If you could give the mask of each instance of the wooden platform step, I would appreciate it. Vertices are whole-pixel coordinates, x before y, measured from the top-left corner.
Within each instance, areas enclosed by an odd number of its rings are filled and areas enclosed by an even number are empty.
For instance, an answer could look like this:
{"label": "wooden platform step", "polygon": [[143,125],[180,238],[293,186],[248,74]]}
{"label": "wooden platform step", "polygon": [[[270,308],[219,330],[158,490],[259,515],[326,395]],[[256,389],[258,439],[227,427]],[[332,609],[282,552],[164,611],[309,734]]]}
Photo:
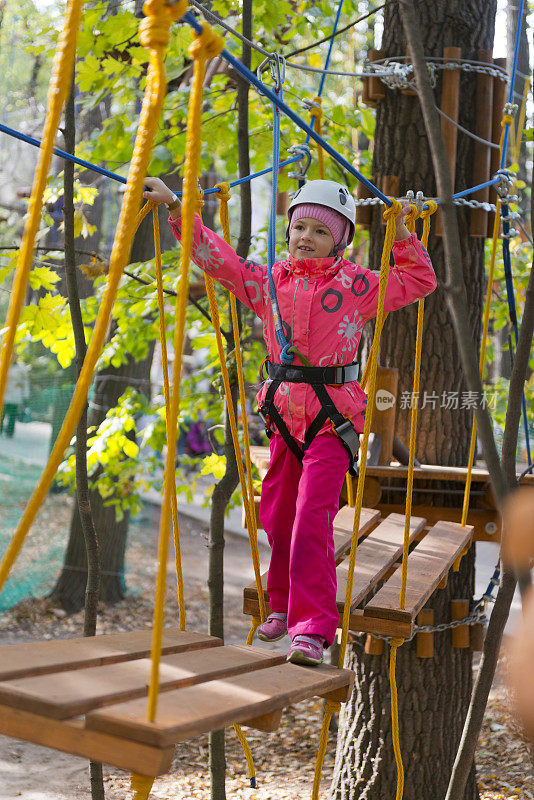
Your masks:
{"label": "wooden platform step", "polygon": [[287,663],[242,675],[222,679],[176,691],[167,692],[159,705],[155,723],[148,723],[146,717],[146,701],[135,700],[89,713],[86,718],[87,728],[163,747],[197,736],[208,731],[225,727],[233,723],[252,724],[257,720],[288,705],[313,696],[321,696],[343,701],[349,696],[354,676],[352,672],[325,665],[316,668],[302,667]]}
{"label": "wooden platform step", "polygon": [[[352,521],[346,513],[345,509],[341,509],[334,520],[334,537],[335,559],[336,565],[340,563],[350,551],[352,536]],[[359,527],[359,539],[367,534],[378,522],[380,518],[380,512],[372,509],[362,508]],[[244,600],[243,613],[257,615],[259,611],[258,598],[256,584],[252,583],[244,588]],[[268,605],[269,597],[266,589],[267,581],[267,571],[261,575],[265,601]]]}
{"label": "wooden platform step", "polygon": [[[146,696],[150,677],[151,661],[147,658],[83,669],[76,669],[62,674],[60,680],[55,673],[0,682],[0,704],[59,719],[65,719],[84,714],[91,710],[132,699]],[[286,658],[281,654],[243,646],[223,646],[205,650],[198,650],[165,656],[161,659],[160,672],[160,691],[164,692],[272,666],[282,663]]]}
{"label": "wooden platform step", "polygon": [[3,678],[0,682],[0,733],[153,777],[168,770],[172,760],[174,743],[210,730],[240,722],[264,730],[273,730],[278,726],[284,705],[317,695],[343,701],[349,696],[354,678],[351,672],[330,667],[306,668],[287,663],[284,656],[272,650],[245,646],[223,646],[219,639],[192,632],[166,629],[164,639],[164,652],[160,668],[161,694],[155,723],[147,722],[147,696],[150,673],[149,653],[152,634],[149,630],[136,633],[10,646],[0,649],[0,662]]}
{"label": "wooden platform step", "polygon": [[[351,603],[351,611],[355,610],[382,578],[390,571],[402,554],[404,538],[404,516],[397,514],[391,514],[377,526],[357,548]],[[348,574],[348,559],[337,567],[337,605],[342,616],[344,607]],[[427,520],[420,518],[412,517],[410,521],[410,531],[409,536],[411,544],[423,531]]]}
{"label": "wooden platform step", "polygon": [[[351,631],[406,638],[412,635],[417,615],[459,557],[470,546],[474,527],[450,522],[440,522],[427,532],[425,518],[411,517],[409,539],[411,550],[408,559],[408,586],[405,609],[399,610],[401,572],[399,568],[402,556],[404,537],[404,514],[392,513],[379,523],[372,510],[362,509],[360,532],[361,541],[357,549],[353,581],[349,627]],[[354,510],[346,505],[337,515],[334,524],[336,543],[337,600],[341,626],[348,576],[348,557]],[[259,608],[255,585],[244,589],[244,613],[258,615]],[[268,594],[264,592],[268,610]],[[378,586],[377,594],[371,597]]]}
{"label": "wooden platform step", "polygon": [[[129,660],[149,657],[151,650],[152,632],[149,628],[144,630],[91,637],[9,645],[0,648],[0,681],[13,679],[22,676],[26,677],[97,665],[123,662]],[[188,631],[182,631],[177,628],[165,628],[163,634],[162,654],[168,654],[223,645],[221,640],[204,634]]]}
{"label": "wooden platform step", "polygon": [[442,521],[436,524],[417,545],[408,559],[407,587],[405,608],[401,610],[399,604],[401,581],[401,571],[397,570],[365,607],[364,612],[365,616],[411,623],[452,567],[457,559],[471,543],[473,526],[462,526],[458,523]]}

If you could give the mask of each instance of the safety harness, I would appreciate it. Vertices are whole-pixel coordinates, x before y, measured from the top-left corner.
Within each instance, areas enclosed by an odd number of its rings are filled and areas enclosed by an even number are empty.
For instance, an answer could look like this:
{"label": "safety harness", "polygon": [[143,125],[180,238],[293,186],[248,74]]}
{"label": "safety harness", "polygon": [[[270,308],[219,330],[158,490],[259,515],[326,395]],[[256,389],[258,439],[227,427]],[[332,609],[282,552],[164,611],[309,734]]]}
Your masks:
{"label": "safety harness", "polygon": [[[356,381],[359,374],[359,363],[321,367],[313,366],[298,366],[281,364],[265,361],[263,367],[267,369],[267,374],[271,381],[259,413],[265,425],[267,436],[271,437],[273,432],[271,426],[274,424],[290,450],[302,462],[306,451],[326,421],[330,419],[333,432],[339,437],[349,456],[349,472],[353,475],[357,475],[357,461],[359,449],[359,436],[350,420],[338,411],[326,388],[327,385],[337,386]],[[310,384],[321,403],[321,409],[307,430],[303,445],[293,437],[274,402],[276,392],[282,382]]]}

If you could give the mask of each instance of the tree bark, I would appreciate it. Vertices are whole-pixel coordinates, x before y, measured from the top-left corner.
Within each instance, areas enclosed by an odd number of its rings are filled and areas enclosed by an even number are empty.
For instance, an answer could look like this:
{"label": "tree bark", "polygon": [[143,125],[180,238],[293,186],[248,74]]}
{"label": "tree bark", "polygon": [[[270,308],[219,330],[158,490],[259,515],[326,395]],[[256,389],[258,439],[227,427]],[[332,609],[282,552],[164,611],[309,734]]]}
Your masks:
{"label": "tree bark", "polygon": [[[404,800],[429,796],[444,799],[471,692],[471,652],[451,649],[449,632],[434,635],[436,652],[432,660],[418,660],[412,644],[404,644],[399,653],[397,673],[401,743],[406,775]],[[429,248],[438,279],[438,290],[426,300],[416,457],[424,463],[462,465],[467,463],[473,410],[462,406],[462,392],[472,389],[472,376],[463,377],[457,331],[444,300],[443,286],[450,282],[443,239],[431,235]],[[354,697],[341,719],[333,792],[336,798],[381,800],[393,796],[396,780],[390,730],[389,694],[384,657],[367,656],[354,647],[349,655],[358,672]],[[372,180],[380,187],[384,175],[398,176],[400,196],[410,189],[435,197],[438,192],[419,99],[386,88],[386,98],[378,103]],[[476,59],[478,49],[492,49],[496,2],[439,0],[432,4],[417,2],[417,12],[426,56],[443,56],[443,46],[459,45],[464,59]],[[458,220],[462,270],[466,288],[455,287],[467,309],[464,322],[469,331],[471,352],[479,348],[484,280],[484,240],[469,238],[469,212],[459,209]],[[382,338],[381,364],[399,369],[399,392],[412,393],[414,347],[404,343],[415,342],[416,309],[415,305],[389,316]],[[447,590],[437,590],[426,607],[434,609],[436,622],[449,621],[449,599],[473,597],[474,557],[472,552],[462,562],[459,575],[451,574]],[[397,5],[386,8],[382,49],[391,56],[406,52],[406,42]],[[473,141],[459,132],[455,191],[472,186]],[[474,130],[475,79],[470,73],[461,72],[459,124]],[[379,264],[383,238],[379,213],[375,213],[371,235],[371,265]],[[472,757],[467,784],[454,800],[474,800],[478,795]],[[424,495],[423,502],[443,506],[454,504],[444,483],[439,494],[434,483],[434,496]],[[397,409],[397,437],[407,442],[410,410]],[[442,407],[443,399],[458,397],[458,408]],[[441,75],[439,71],[434,101],[440,106]],[[341,766],[346,753],[351,753],[350,768]],[[446,229],[448,207],[441,214]],[[445,192],[439,186],[439,195],[443,200]]]}

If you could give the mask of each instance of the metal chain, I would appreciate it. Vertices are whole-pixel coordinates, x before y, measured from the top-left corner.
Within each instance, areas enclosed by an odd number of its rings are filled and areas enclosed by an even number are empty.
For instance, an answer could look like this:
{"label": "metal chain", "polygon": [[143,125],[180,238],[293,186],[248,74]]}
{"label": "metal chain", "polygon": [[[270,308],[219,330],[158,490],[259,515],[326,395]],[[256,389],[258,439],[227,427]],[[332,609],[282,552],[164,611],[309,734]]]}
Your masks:
{"label": "metal chain", "polygon": [[[466,206],[475,209],[480,208],[488,212],[495,212],[496,208],[495,204],[473,200],[469,200],[465,198],[457,198],[452,201],[456,205]],[[378,198],[355,198],[354,202],[356,206],[370,206],[380,204],[384,202]],[[518,219],[521,215],[516,212],[510,212],[510,218]],[[423,204],[428,198],[423,198]],[[411,200],[408,196],[407,199]]]}
{"label": "metal chain", "polygon": [[[493,598],[485,598],[485,603],[480,607],[477,603],[473,612],[468,616],[462,619],[434,625],[422,626],[415,625],[411,636],[404,641],[409,642],[413,640],[418,633],[426,633],[443,632],[447,630],[451,630],[458,627],[471,626],[479,623],[483,623],[487,621],[486,612],[486,604],[489,600],[493,601]],[[373,633],[372,637],[388,642],[394,637]]]}

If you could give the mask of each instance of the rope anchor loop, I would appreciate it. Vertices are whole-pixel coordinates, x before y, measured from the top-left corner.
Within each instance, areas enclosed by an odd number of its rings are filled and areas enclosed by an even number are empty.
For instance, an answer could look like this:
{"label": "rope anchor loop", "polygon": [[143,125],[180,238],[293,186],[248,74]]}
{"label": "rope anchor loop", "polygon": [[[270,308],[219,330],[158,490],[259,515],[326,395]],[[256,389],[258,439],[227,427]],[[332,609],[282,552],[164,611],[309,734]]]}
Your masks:
{"label": "rope anchor loop", "polygon": [[383,213],[383,217],[386,222],[391,218],[395,218],[401,215],[402,211],[401,203],[397,199],[393,198],[389,198],[391,202],[391,206],[385,209]]}
{"label": "rope anchor loop", "polygon": [[[270,68],[271,77],[274,83],[274,90],[277,95],[281,91],[285,81],[286,69],[286,61],[284,57],[277,53],[274,53],[265,58],[257,68],[257,78],[263,83],[262,75],[266,68]],[[261,90],[257,90],[262,94]]]}

